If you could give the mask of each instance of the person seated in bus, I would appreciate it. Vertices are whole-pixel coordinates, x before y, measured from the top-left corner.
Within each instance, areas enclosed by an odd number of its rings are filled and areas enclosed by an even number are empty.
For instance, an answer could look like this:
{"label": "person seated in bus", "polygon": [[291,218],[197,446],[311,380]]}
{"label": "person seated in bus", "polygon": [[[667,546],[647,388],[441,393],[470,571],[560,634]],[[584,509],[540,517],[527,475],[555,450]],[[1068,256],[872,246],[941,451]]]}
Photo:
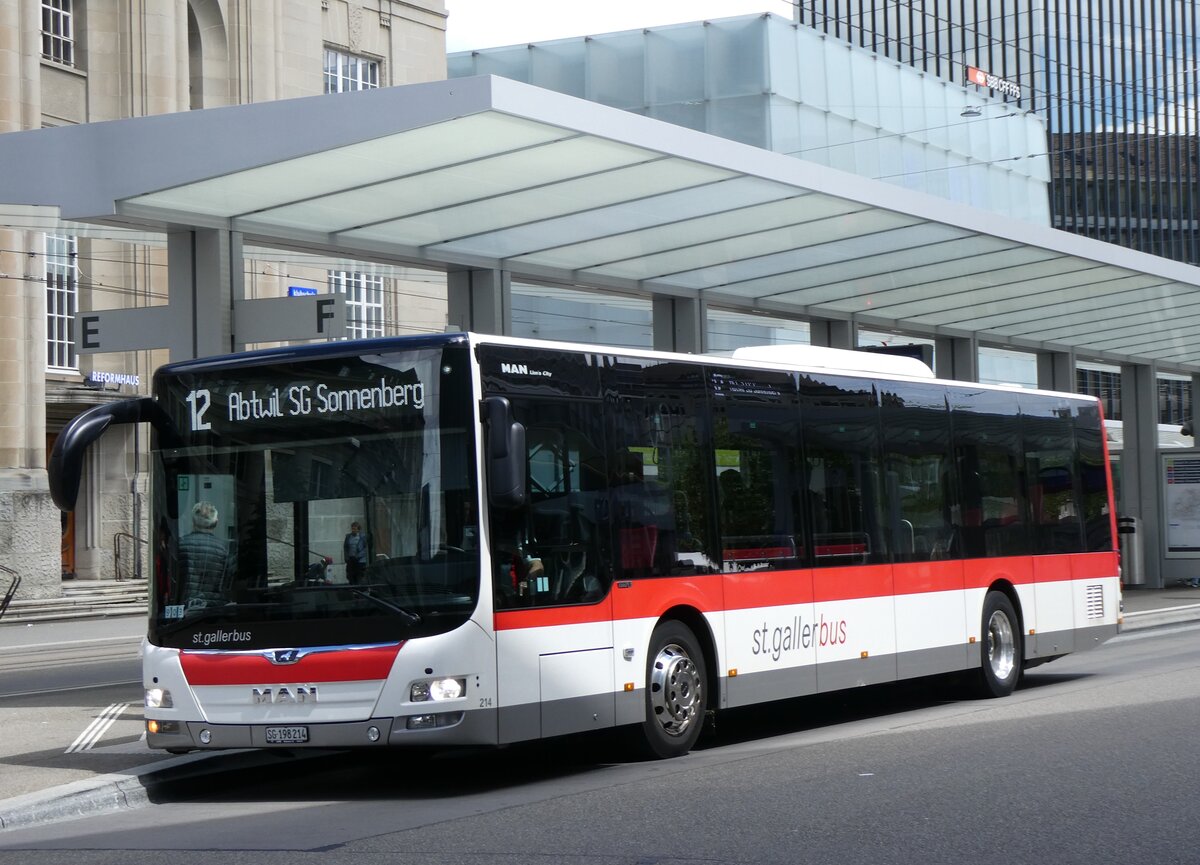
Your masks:
{"label": "person seated in bus", "polygon": [[178,546],[182,564],[185,603],[191,607],[212,605],[224,602],[226,585],[230,569],[228,545],[214,534],[219,521],[219,514],[215,505],[207,501],[197,501],[191,511],[192,531],[180,538]]}
{"label": "person seated in bus", "polygon": [[538,579],[546,574],[542,559],[532,551],[526,541],[525,521],[527,517],[525,509],[509,510],[493,510],[492,534],[495,539],[493,546],[493,572],[497,608],[508,608],[532,605],[538,588]]}

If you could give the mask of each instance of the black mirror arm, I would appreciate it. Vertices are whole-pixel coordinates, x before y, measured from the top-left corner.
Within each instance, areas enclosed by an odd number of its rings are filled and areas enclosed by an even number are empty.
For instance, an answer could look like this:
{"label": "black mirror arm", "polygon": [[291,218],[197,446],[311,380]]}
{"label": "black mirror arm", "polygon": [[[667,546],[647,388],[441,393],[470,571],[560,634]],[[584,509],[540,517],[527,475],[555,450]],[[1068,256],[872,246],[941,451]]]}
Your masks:
{"label": "black mirror arm", "polygon": [[113,424],[149,423],[159,434],[164,446],[176,446],[181,440],[174,423],[158,402],[149,397],[140,397],[93,407],[72,419],[57,437],[48,461],[49,482],[51,497],[60,511],[74,510],[81,480],[84,456],[88,448]]}

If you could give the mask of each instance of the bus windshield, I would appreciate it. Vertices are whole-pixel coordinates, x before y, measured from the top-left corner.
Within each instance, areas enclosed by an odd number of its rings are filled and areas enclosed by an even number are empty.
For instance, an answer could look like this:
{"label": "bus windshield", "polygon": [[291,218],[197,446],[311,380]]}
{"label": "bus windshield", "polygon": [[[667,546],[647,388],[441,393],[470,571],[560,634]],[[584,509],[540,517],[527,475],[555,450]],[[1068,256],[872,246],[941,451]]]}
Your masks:
{"label": "bus windshield", "polygon": [[269,364],[166,368],[156,378],[156,397],[177,422],[181,442],[160,442],[153,459],[154,571],[149,638],[152,644],[179,648],[247,649],[375,644],[442,632],[462,624],[475,608],[479,592],[478,524],[468,355],[462,346],[448,345],[367,355],[322,357]]}

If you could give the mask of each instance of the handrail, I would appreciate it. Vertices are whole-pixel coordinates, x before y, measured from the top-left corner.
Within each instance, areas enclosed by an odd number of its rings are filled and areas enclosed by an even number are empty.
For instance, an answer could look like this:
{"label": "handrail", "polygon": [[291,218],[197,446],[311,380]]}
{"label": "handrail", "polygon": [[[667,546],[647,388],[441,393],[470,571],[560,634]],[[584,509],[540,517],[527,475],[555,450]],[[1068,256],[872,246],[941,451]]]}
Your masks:
{"label": "handrail", "polygon": [[0,618],[2,618],[9,605],[13,599],[21,582],[21,578],[19,574],[7,567],[0,565],[0,571],[12,575],[12,580],[4,596],[0,601]]}
{"label": "handrail", "polygon": [[[142,544],[149,544],[146,540],[124,531],[119,531],[114,534],[114,576],[116,580],[121,581],[125,579],[121,574],[120,567],[120,538],[125,537]],[[135,571],[134,578],[138,577]]]}

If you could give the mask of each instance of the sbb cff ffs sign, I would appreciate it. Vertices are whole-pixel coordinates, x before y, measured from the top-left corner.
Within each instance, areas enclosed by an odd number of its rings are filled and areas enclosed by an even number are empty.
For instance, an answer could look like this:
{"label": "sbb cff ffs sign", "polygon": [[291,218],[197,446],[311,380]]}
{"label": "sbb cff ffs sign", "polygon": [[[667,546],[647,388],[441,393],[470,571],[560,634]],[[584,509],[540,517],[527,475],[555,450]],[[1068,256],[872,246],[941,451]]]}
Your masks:
{"label": "sbb cff ffs sign", "polygon": [[996,76],[976,67],[968,66],[967,71],[968,82],[979,86],[986,87],[1017,99],[1021,99],[1021,88],[1016,82]]}

